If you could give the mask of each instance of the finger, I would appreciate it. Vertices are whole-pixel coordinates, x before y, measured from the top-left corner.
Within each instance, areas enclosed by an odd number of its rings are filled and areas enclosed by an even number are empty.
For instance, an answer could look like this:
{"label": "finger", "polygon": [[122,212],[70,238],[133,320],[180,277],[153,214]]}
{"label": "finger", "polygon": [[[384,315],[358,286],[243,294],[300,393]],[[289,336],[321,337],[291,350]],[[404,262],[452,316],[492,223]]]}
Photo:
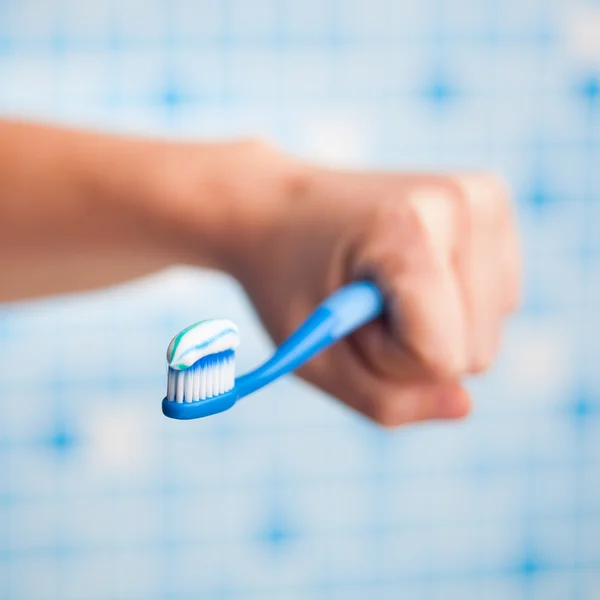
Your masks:
{"label": "finger", "polygon": [[413,422],[434,419],[457,419],[466,416],[470,409],[470,398],[465,389],[456,381],[448,381],[433,383],[422,382],[400,383],[382,379],[370,370],[355,353],[351,345],[344,342],[333,347],[301,370],[302,376],[369,418],[385,426],[392,427]]}
{"label": "finger", "polygon": [[397,427],[405,424],[429,420],[451,420],[463,418],[469,413],[471,404],[469,396],[465,389],[455,380],[441,383],[423,383],[401,384],[373,397],[362,412],[371,419],[386,427]]}
{"label": "finger", "polygon": [[505,236],[504,230],[507,226],[503,205],[504,199],[499,194],[499,183],[494,177],[480,174],[466,174],[454,178],[462,194],[456,199],[462,219],[462,234],[459,239],[457,249],[456,272],[462,288],[466,307],[468,336],[470,341],[469,368],[470,372],[479,372],[487,368],[495,355],[498,344],[500,324],[507,295],[506,284],[506,274],[501,267],[500,253]]}
{"label": "finger", "polygon": [[356,276],[370,276],[379,284],[385,296],[387,310],[383,320],[369,325],[355,334],[356,345],[363,350],[364,358],[376,372],[402,380],[426,377],[441,379],[456,377],[466,371],[467,349],[465,333],[465,317],[461,294],[452,263],[452,250],[454,233],[454,221],[451,197],[439,187],[419,190],[419,194],[402,203],[381,205],[366,228],[367,232],[355,257],[354,270]]}

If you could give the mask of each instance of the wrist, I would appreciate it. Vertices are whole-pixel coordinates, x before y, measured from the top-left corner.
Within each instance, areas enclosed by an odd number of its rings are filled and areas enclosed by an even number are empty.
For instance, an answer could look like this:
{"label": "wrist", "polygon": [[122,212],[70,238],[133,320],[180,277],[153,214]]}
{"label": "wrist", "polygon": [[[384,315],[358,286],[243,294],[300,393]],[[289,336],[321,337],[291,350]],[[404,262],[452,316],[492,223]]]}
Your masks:
{"label": "wrist", "polygon": [[265,144],[257,141],[235,141],[220,143],[169,143],[162,149],[163,159],[152,202],[152,211],[171,233],[173,255],[178,262],[207,266],[222,270],[243,281],[255,264],[260,269],[266,255],[273,254],[275,239],[290,202],[306,182],[310,168],[286,156]]}

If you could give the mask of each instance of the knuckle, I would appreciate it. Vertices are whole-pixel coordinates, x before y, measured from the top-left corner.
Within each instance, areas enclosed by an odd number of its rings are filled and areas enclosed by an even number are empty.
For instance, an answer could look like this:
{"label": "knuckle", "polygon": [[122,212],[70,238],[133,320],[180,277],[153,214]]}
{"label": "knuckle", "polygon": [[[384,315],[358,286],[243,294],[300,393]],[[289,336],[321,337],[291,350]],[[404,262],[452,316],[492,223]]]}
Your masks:
{"label": "knuckle", "polygon": [[392,283],[406,273],[414,268],[417,257],[422,251],[422,237],[418,223],[406,206],[398,206],[391,203],[382,201],[373,206],[364,220],[361,236],[351,257],[353,275],[360,277],[372,277],[386,287],[390,287]]}
{"label": "knuckle", "polygon": [[510,195],[508,183],[500,176],[490,173],[467,173],[453,177],[460,191],[457,197],[464,210],[479,222],[486,223],[494,221],[508,210]]}
{"label": "knuckle", "polygon": [[411,212],[405,204],[396,202],[389,199],[384,199],[374,205],[369,221],[369,228],[372,234],[380,234],[383,232],[391,232],[393,233],[406,227],[406,222],[412,217]]}
{"label": "knuckle", "polygon": [[413,259],[428,246],[428,234],[427,227],[417,206],[412,203],[399,203],[383,201],[374,208],[370,221],[367,225],[367,234],[368,242],[382,254],[388,254],[399,261]]}
{"label": "knuckle", "polygon": [[412,218],[416,225],[416,233],[426,245],[442,255],[449,255],[455,245],[457,229],[456,211],[451,195],[445,192],[426,190],[411,195],[410,204],[413,213]]}

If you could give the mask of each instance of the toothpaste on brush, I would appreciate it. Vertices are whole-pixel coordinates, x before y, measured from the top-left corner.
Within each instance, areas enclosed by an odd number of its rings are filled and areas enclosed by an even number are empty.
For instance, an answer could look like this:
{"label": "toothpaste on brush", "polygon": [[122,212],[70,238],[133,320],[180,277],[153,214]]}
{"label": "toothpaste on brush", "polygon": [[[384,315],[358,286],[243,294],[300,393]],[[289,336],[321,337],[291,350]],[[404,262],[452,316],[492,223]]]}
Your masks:
{"label": "toothpaste on brush", "polygon": [[173,338],[167,350],[167,358],[168,366],[174,370],[187,370],[198,361],[206,356],[236,349],[241,341],[238,328],[232,321],[225,319],[207,319],[194,324],[186,328]]}

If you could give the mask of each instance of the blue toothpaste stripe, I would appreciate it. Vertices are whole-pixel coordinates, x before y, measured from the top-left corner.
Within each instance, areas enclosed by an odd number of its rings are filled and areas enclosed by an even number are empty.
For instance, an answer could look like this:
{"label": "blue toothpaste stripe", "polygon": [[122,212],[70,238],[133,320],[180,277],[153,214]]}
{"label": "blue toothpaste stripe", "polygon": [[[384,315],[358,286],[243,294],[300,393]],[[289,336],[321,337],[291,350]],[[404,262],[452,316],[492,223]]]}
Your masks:
{"label": "blue toothpaste stripe", "polygon": [[188,354],[195,351],[205,348],[226,335],[231,334],[238,335],[238,332],[231,328],[223,331],[209,339],[188,349],[180,356],[178,360],[180,361]]}

